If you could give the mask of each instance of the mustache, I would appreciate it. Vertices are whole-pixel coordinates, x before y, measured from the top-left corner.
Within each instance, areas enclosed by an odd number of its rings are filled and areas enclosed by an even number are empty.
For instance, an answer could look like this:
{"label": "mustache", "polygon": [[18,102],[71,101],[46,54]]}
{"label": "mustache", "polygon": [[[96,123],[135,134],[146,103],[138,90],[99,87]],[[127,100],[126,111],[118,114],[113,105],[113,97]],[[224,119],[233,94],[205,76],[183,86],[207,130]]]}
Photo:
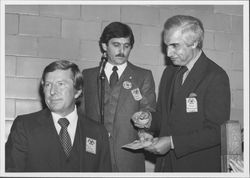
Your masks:
{"label": "mustache", "polygon": [[120,53],[115,56],[116,57],[124,57],[126,56],[122,53]]}

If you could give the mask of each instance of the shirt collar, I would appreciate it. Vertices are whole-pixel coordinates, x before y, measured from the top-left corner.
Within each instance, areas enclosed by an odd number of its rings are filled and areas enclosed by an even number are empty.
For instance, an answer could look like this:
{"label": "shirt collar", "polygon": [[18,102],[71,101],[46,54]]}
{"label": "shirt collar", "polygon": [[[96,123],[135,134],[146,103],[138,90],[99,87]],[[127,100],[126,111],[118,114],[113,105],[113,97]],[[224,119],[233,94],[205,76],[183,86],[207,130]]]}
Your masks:
{"label": "shirt collar", "polygon": [[[67,118],[69,122],[68,128],[67,129],[70,136],[72,145],[73,145],[76,131],[77,126],[78,116],[76,106],[75,106],[74,110],[72,111],[74,112],[72,112],[66,116],[64,116],[63,118]],[[51,112],[54,124],[55,127],[58,134],[60,133],[61,127],[59,123],[58,124],[58,120],[63,117],[61,116],[53,112]]]}
{"label": "shirt collar", "polygon": [[193,67],[196,62],[199,58],[202,52],[202,50],[200,50],[195,58],[190,61],[189,62],[186,66],[188,69],[189,72]]}
{"label": "shirt collar", "polygon": [[74,110],[69,114],[63,117],[58,114],[54,112],[51,112],[53,120],[56,126],[56,123],[57,125],[59,119],[62,118],[67,118],[70,123],[69,126],[74,125],[77,123],[78,116],[76,106],[75,106]]}
{"label": "shirt collar", "polygon": [[[118,69],[117,72],[119,77],[120,79],[120,77],[127,66],[127,62],[124,63],[120,65],[116,65]],[[113,71],[112,70],[113,66],[116,66],[112,64],[108,62],[107,61],[105,68],[105,72],[106,74],[110,74],[109,77]]]}

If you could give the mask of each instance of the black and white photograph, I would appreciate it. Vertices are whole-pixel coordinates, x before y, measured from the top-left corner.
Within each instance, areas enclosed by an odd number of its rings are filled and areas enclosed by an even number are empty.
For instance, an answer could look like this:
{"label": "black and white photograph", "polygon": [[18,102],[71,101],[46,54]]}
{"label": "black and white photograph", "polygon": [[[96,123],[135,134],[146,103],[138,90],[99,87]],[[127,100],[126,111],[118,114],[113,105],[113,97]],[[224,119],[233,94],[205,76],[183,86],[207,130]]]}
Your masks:
{"label": "black and white photograph", "polygon": [[0,12],[1,23],[0,70],[0,176],[7,177],[249,177],[249,4],[248,0],[236,1],[118,1],[68,1],[2,0]]}

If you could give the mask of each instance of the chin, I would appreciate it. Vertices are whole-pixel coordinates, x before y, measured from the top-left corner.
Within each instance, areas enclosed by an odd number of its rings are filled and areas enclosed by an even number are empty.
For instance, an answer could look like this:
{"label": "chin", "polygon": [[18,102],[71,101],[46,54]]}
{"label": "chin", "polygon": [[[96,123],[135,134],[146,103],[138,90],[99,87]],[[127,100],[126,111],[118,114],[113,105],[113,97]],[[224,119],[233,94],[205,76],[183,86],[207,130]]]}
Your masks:
{"label": "chin", "polygon": [[59,111],[63,110],[61,105],[57,104],[52,104],[54,105],[50,105],[49,107],[52,112],[56,112],[57,113]]}
{"label": "chin", "polygon": [[126,62],[127,60],[123,58],[117,58],[115,62],[118,64],[122,64]]}
{"label": "chin", "polygon": [[171,62],[175,65],[179,65],[178,62],[174,61]]}

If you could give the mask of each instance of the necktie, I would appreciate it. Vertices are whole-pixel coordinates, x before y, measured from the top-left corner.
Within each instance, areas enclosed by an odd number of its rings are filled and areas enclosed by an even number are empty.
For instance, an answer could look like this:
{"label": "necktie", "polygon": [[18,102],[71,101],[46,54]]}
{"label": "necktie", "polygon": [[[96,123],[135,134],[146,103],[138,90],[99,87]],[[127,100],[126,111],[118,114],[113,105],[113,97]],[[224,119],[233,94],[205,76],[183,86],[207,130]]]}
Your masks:
{"label": "necktie", "polygon": [[110,87],[113,88],[116,84],[118,80],[118,75],[117,70],[118,70],[117,66],[114,66],[112,69],[113,71],[110,77]]}
{"label": "necktie", "polygon": [[69,134],[67,130],[68,124],[69,126],[69,121],[65,118],[60,118],[58,121],[59,125],[60,123],[61,129],[59,135],[61,143],[63,147],[65,153],[68,158],[70,154],[70,152],[72,148],[71,140]]}
{"label": "necktie", "polygon": [[179,90],[181,88],[183,79],[183,74],[189,69],[185,66],[182,66],[179,70],[176,76],[174,89],[175,91],[175,92]]}

